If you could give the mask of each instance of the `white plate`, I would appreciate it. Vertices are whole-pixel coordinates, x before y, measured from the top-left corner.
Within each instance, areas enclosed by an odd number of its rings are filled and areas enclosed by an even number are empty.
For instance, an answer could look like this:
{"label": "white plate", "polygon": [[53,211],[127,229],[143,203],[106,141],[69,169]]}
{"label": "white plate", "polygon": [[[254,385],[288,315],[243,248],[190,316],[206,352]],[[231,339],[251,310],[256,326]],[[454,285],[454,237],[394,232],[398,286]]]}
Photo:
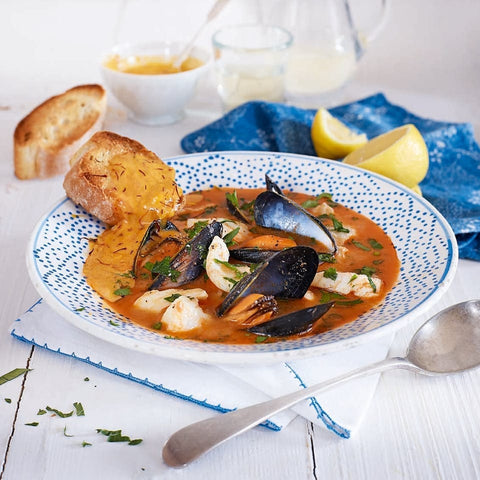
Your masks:
{"label": "white plate", "polygon": [[66,198],[53,207],[39,222],[34,230],[27,251],[27,266],[34,285],[52,308],[75,326],[109,342],[140,351],[167,357],[209,363],[228,363],[273,362],[295,357],[317,355],[350,347],[392,332],[423,312],[443,294],[453,278],[458,261],[458,251],[454,234],[446,221],[432,205],[406,188],[388,179],[342,163],[299,155],[258,152],[219,152],[179,156],[164,160],[177,171],[176,179],[185,192],[209,188],[215,185],[235,188],[250,187],[264,187],[265,172],[283,189],[315,194],[329,191],[335,200],[367,216],[380,225],[393,241],[401,262],[401,270],[398,282],[380,306],[371,310],[352,323],[322,334],[295,340],[266,344],[244,345],[229,345],[170,339],[136,325],[104,307],[100,299],[86,283],[82,273],[88,238],[96,237],[106,228],[100,221]]}

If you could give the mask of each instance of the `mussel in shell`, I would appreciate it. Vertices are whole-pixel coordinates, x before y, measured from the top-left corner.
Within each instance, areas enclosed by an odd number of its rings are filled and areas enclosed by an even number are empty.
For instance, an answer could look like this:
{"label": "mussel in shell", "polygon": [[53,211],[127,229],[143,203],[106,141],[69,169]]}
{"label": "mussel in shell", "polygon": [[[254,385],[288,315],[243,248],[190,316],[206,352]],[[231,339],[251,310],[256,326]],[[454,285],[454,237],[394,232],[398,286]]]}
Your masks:
{"label": "mussel in shell", "polygon": [[158,250],[167,242],[173,242],[181,245],[181,241],[180,236],[172,235],[172,232],[178,232],[177,228],[171,221],[164,222],[158,219],[151,222],[144,235],[140,243],[133,261],[132,272],[136,275],[140,260],[152,255]]}
{"label": "mussel in shell", "polygon": [[287,198],[273,191],[268,190],[258,195],[255,201],[254,208],[254,216],[256,224],[260,226],[276,229],[301,235],[312,238],[323,244],[327,249],[329,253],[336,253],[336,245],[333,237],[327,228],[320,220],[309,213],[299,205]]}
{"label": "mussel in shell", "polygon": [[238,202],[236,205],[227,195],[226,201],[227,207],[230,213],[238,219],[247,224],[251,224],[251,220],[239,209]]}
{"label": "mussel in shell", "polygon": [[217,315],[222,316],[242,298],[250,294],[255,293],[282,298],[302,298],[309,287],[316,273],[319,263],[318,254],[313,248],[305,246],[296,246],[280,251],[258,266],[256,270],[242,278],[229,292],[217,310]]}
{"label": "mussel in shell", "polygon": [[265,173],[265,177],[266,187],[268,191],[272,191],[280,195],[283,195],[283,193],[279,186],[266,174]]}
{"label": "mussel in shell", "polygon": [[231,257],[237,260],[248,263],[261,263],[267,260],[272,256],[278,253],[278,250],[264,250],[260,248],[254,247],[245,248],[231,249],[229,251]]}
{"label": "mussel in shell", "polygon": [[333,302],[331,302],[310,307],[281,316],[275,318],[266,322],[252,326],[246,330],[257,335],[272,337],[280,337],[293,335],[308,332],[316,321],[320,318],[333,306]]}
{"label": "mussel in shell", "polygon": [[245,326],[252,326],[268,321],[278,310],[278,305],[274,297],[270,295],[252,294],[242,298],[230,311],[226,318],[229,320]]}
{"label": "mussel in shell", "polygon": [[221,238],[223,228],[221,223],[214,221],[207,225],[191,240],[184,246],[170,262],[168,268],[169,272],[175,272],[175,278],[170,274],[166,275],[162,274],[158,275],[150,286],[149,290],[172,287],[177,287],[188,283],[198,277],[203,272],[203,264],[208,253],[208,249],[214,237],[219,235]]}

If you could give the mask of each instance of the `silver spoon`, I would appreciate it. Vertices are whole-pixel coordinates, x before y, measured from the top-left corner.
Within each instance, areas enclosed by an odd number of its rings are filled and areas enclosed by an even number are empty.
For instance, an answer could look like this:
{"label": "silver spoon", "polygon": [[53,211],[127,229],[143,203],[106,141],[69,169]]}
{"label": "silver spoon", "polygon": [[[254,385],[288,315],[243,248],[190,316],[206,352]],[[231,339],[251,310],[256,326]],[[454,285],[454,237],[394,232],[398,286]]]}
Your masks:
{"label": "silver spoon", "polygon": [[355,370],[335,378],[283,396],[278,398],[237,410],[192,424],[179,430],[170,437],[163,449],[163,460],[169,467],[183,467],[210,450],[231,438],[244,432],[264,421],[275,414],[323,390],[363,375],[372,374],[395,368],[400,368],[431,376],[462,372],[480,365],[480,300],[471,300],[450,307],[438,313],[419,328],[411,340],[405,357],[393,357]]}
{"label": "silver spoon", "polygon": [[190,52],[193,47],[196,40],[207,24],[211,22],[215,18],[219,15],[229,1],[230,0],[216,0],[212,6],[206,18],[195,33],[194,35],[188,43],[173,62],[173,66],[179,68],[182,64],[187,58]]}

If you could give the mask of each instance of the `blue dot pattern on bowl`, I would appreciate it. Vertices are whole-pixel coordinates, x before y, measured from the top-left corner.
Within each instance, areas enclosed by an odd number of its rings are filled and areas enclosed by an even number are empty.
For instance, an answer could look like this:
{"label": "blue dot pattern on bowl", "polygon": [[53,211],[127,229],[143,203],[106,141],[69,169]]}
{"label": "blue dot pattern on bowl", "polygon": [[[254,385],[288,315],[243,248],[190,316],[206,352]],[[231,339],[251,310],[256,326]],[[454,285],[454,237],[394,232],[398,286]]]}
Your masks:
{"label": "blue dot pattern on bowl", "polygon": [[99,235],[105,228],[101,222],[65,198],[47,215],[34,232],[32,258],[36,278],[42,285],[41,292],[65,317],[79,327],[117,343],[153,353],[165,354],[171,348],[200,353],[284,352],[313,347],[320,352],[322,347],[343,340],[352,339],[395,322],[417,310],[436,292],[455,264],[455,239],[444,219],[427,202],[389,180],[341,163],[297,155],[258,152],[225,152],[197,154],[176,157],[165,160],[177,171],[177,181],[185,192],[218,186],[235,188],[264,187],[265,172],[284,189],[314,194],[330,192],[335,200],[371,218],[387,232],[395,245],[402,265],[398,282],[382,304],[368,312],[353,322],[320,335],[271,344],[249,345],[227,345],[189,341],[178,342],[136,325],[109,309],[86,283],[82,273],[83,264],[88,248],[88,240]]}

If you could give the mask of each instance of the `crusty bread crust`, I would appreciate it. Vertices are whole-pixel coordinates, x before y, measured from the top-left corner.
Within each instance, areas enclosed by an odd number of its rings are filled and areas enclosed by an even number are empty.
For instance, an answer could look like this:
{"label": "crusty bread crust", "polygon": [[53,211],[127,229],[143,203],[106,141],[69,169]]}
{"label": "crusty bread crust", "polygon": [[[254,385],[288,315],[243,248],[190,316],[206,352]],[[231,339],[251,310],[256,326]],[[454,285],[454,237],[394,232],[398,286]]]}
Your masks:
{"label": "crusty bread crust", "polygon": [[68,171],[70,157],[91,135],[102,128],[104,118],[106,110],[106,93],[102,86],[95,84],[77,86],[61,94],[50,98],[37,107],[18,123],[14,133],[14,154],[15,174],[19,179],[44,178],[62,174]]}
{"label": "crusty bread crust", "polygon": [[113,225],[119,222],[123,217],[122,203],[108,190],[110,177],[109,160],[115,156],[127,153],[158,157],[135,140],[106,131],[102,131],[97,133],[72,156],[71,161],[72,166],[66,175],[63,185],[66,193],[75,203],[79,204],[92,214],[109,225]]}

